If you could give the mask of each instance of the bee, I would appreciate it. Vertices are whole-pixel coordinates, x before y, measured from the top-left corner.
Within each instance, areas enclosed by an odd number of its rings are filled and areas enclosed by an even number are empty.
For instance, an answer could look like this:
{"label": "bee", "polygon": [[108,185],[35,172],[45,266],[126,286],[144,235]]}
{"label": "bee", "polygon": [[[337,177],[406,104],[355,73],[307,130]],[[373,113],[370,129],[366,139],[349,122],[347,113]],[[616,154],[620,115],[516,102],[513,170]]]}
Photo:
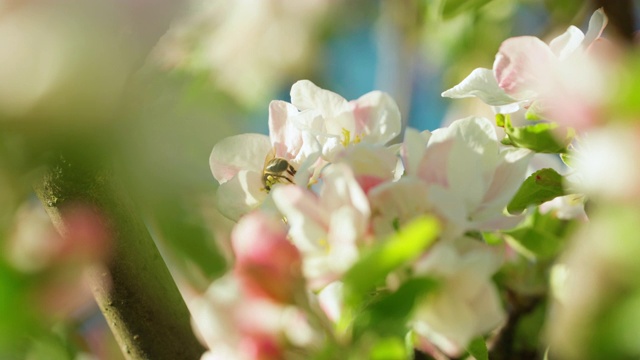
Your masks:
{"label": "bee", "polygon": [[280,183],[287,182],[293,184],[294,180],[293,178],[296,173],[296,169],[284,158],[275,157],[274,151],[272,151],[266,156],[263,169],[262,178],[262,182],[266,191],[269,192],[276,183]]}

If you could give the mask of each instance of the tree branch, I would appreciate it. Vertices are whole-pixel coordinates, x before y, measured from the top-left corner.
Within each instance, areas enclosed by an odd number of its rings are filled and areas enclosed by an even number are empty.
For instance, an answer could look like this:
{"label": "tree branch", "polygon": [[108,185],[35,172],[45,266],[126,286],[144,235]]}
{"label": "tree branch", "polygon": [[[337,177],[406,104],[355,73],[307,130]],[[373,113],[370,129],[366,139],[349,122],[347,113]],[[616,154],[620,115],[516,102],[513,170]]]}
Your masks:
{"label": "tree branch", "polygon": [[49,169],[35,189],[58,231],[64,235],[67,230],[63,214],[68,207],[78,203],[91,207],[104,216],[104,222],[112,237],[111,255],[101,267],[89,271],[89,279],[95,298],[124,354],[126,359],[198,359],[205,350],[195,337],[191,328],[189,312],[171,276],[142,220],[136,212],[131,201],[117,184],[106,168],[88,161],[60,157]]}

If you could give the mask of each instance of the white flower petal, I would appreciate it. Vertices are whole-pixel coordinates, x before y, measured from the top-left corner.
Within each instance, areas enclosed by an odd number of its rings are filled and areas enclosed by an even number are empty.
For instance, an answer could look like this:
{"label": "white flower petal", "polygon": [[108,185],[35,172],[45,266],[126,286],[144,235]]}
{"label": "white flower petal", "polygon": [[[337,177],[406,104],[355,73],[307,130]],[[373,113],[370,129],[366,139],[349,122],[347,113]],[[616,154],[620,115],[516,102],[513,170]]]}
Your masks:
{"label": "white flower petal", "polygon": [[275,152],[275,156],[287,159],[291,159],[295,157],[302,146],[303,141],[301,135],[300,130],[292,124],[292,118],[296,116],[299,112],[293,105],[283,101],[272,101],[269,105],[269,131],[271,143]]}
{"label": "white flower petal", "polygon": [[329,267],[332,271],[341,274],[350,268],[358,258],[358,251],[357,242],[365,230],[363,220],[356,210],[347,206],[345,206],[331,213],[330,228],[328,236],[329,251],[326,256],[330,262]]}
{"label": "white flower petal", "polygon": [[243,215],[258,207],[268,195],[263,189],[262,178],[262,173],[253,171],[241,170],[230,180],[220,185],[217,191],[217,202],[219,211],[227,217],[233,220],[237,220]]}
{"label": "white flower petal", "polygon": [[608,22],[608,19],[602,8],[600,8],[594,12],[590,19],[588,29],[586,33],[582,44],[585,49],[592,44],[595,40],[601,36]]}
{"label": "white flower petal", "polygon": [[360,221],[366,221],[370,213],[370,209],[367,197],[356,180],[352,171],[346,164],[332,164],[324,170],[323,177],[325,181],[319,197],[322,204],[323,208],[330,212],[347,205],[357,210],[361,215]]}
{"label": "white flower petal", "polygon": [[[422,158],[426,150],[427,144],[431,135],[428,131],[421,133],[412,128],[407,128],[404,135],[404,140],[400,151],[405,169],[406,173],[414,175],[418,174],[418,168]],[[427,133],[427,136],[422,134]]]}
{"label": "white flower petal", "polygon": [[552,52],[561,60],[565,59],[575,52],[581,46],[583,41],[585,37],[584,33],[575,26],[570,26],[563,34],[555,38],[550,42],[549,46]]}
{"label": "white flower petal", "polygon": [[547,44],[534,36],[521,36],[507,39],[501,45],[493,65],[493,72],[498,85],[508,95],[519,100],[529,100],[548,90],[548,85],[553,79],[553,75],[549,73],[549,69],[554,69],[557,64],[558,60]]}
{"label": "white flower petal", "polygon": [[336,158],[335,163],[343,163],[348,165],[356,176],[366,175],[376,177],[385,180],[392,180],[397,166],[398,159],[392,150],[382,146],[378,146],[371,144],[357,144],[348,148]]}
{"label": "white flower petal", "polygon": [[396,225],[401,226],[407,223],[416,217],[429,211],[428,193],[426,183],[415,177],[411,176],[406,176],[395,182],[387,182],[372,189],[368,194],[372,213],[371,221],[375,234],[380,238],[395,232]]}
{"label": "white flower petal", "polygon": [[[505,93],[503,89],[500,88],[492,70],[483,68],[478,68],[470,72],[472,73],[460,83],[452,88],[442,93],[442,97],[459,98],[477,97],[488,105],[499,106],[512,105],[518,101]],[[510,109],[513,107],[509,107],[505,109]]]}
{"label": "white flower petal", "polygon": [[337,323],[341,317],[342,310],[343,306],[343,302],[342,298],[343,294],[343,283],[336,281],[326,286],[318,295],[318,301],[322,309],[330,320]]}
{"label": "white flower petal", "polygon": [[350,103],[353,107],[355,122],[355,130],[356,134],[367,134],[363,137],[363,141],[382,144],[385,144],[400,134],[402,128],[401,115],[397,104],[388,94],[378,91],[373,91],[362,96],[358,99]]}
{"label": "white flower petal", "polygon": [[469,229],[469,224],[467,219],[468,211],[465,207],[463,199],[460,198],[457,193],[449,191],[449,190],[438,185],[434,185],[428,187],[429,202],[433,207],[434,211],[441,215],[448,221],[447,228],[445,229],[443,237],[456,237]]}
{"label": "white flower petal", "polygon": [[[500,213],[508,203],[522,184],[525,179],[528,166],[533,153],[526,149],[516,149],[504,151],[501,155],[503,161],[495,170],[492,181],[483,199],[483,205],[480,210],[493,213]],[[483,218],[479,210],[473,217],[478,220]]]}
{"label": "white flower petal", "polygon": [[290,92],[291,102],[294,106],[300,110],[306,110],[313,109],[319,111],[324,118],[328,120],[337,116],[348,109],[348,103],[344,98],[337,94],[328,90],[323,89],[308,80],[300,80],[293,85]]}
{"label": "white flower petal", "polygon": [[274,201],[277,207],[286,218],[290,228],[289,233],[293,242],[303,254],[305,257],[307,254],[325,250],[321,242],[327,242],[327,232],[329,228],[329,215],[320,205],[318,199],[314,194],[307,190],[294,185],[276,186],[271,193]]}
{"label": "white flower petal", "polygon": [[412,320],[413,327],[417,334],[425,337],[450,356],[458,356],[473,338],[491,331],[506,318],[495,286],[491,281],[492,275],[499,269],[502,262],[501,256],[490,246],[465,237],[447,241],[442,241],[433,246],[428,254],[417,263],[414,269],[416,273],[440,279],[441,287],[419,304]]}
{"label": "white flower petal", "polygon": [[428,146],[431,146],[435,143],[447,141],[454,138],[459,138],[464,142],[468,144],[478,152],[483,153],[484,146],[490,146],[494,149],[498,149],[496,130],[491,121],[485,118],[472,116],[454,121],[449,127],[435,130],[429,140]]}
{"label": "white flower petal", "polygon": [[257,172],[261,172],[263,168],[265,159],[271,148],[271,144],[268,136],[260,134],[241,134],[225,138],[218,142],[214,147],[210,156],[209,161],[211,170],[214,177],[220,184],[227,182],[242,170],[248,170]]}

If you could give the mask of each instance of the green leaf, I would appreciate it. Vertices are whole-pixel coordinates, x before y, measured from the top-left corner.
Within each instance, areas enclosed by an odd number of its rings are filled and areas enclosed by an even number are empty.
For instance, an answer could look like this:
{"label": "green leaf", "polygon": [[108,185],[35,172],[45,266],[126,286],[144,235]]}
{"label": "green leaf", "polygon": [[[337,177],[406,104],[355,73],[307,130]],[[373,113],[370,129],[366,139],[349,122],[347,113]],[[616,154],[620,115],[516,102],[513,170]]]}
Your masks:
{"label": "green leaf", "polygon": [[564,164],[570,167],[573,167],[574,155],[573,157],[572,153],[562,153],[561,152],[560,157]]}
{"label": "green leaf", "polygon": [[558,255],[564,248],[565,244],[565,240],[575,227],[575,221],[570,221],[559,219],[551,213],[542,214],[537,211],[528,218],[526,222],[516,229],[504,232],[506,240],[512,248],[525,257],[534,260],[550,259]]}
{"label": "green leaf", "polygon": [[498,113],[500,114],[496,114],[495,117],[496,126],[500,127],[504,127],[505,125],[505,116],[506,115]]}
{"label": "green leaf", "polygon": [[407,358],[406,350],[402,338],[385,338],[378,340],[371,350],[370,354],[369,359],[376,360],[403,360]]}
{"label": "green leaf", "polygon": [[0,326],[0,355],[5,354],[15,354],[16,358],[25,358],[22,356],[18,356],[24,349],[31,335],[41,330],[41,323],[44,321],[38,317],[39,315],[34,307],[29,304],[34,303],[29,299],[32,297],[35,283],[33,278],[20,273],[0,259],[0,313],[1,317]]}
{"label": "green leaf", "polygon": [[564,242],[557,236],[541,229],[531,228],[523,228],[509,232],[507,238],[507,243],[519,253],[527,258],[532,260],[537,259],[548,259],[558,254],[563,247]]}
{"label": "green leaf", "polygon": [[409,280],[404,283],[393,293],[378,295],[374,302],[365,307],[356,317],[354,321],[354,338],[359,338],[367,332],[374,332],[382,336],[404,336],[407,330],[406,323],[416,304],[437,286],[437,282],[431,278],[423,277],[417,277]]}
{"label": "green leaf", "polygon": [[467,348],[467,352],[471,355],[477,360],[488,360],[488,352],[485,340],[481,337],[477,337],[471,341]]}
{"label": "green leaf", "polygon": [[476,10],[493,0],[446,0],[443,8],[442,15],[444,19],[449,18],[465,12]]}
{"label": "green leaf", "polygon": [[376,285],[382,283],[390,272],[417,258],[429,247],[439,234],[440,226],[436,218],[425,216],[413,221],[381,244],[362,256],[360,260],[349,269],[343,278],[345,293],[345,300],[347,305],[356,306],[369,294],[375,289]]}
{"label": "green leaf", "polygon": [[530,107],[525,114],[525,119],[531,121],[537,121],[544,120],[536,113],[535,113],[534,109]]}
{"label": "green leaf", "polygon": [[507,206],[508,212],[512,214],[520,213],[531,205],[539,205],[556,197],[565,195],[562,183],[563,177],[554,170],[549,168],[545,168],[535,172],[526,179]]}
{"label": "green leaf", "polygon": [[505,127],[505,132],[511,143],[515,146],[532,150],[536,152],[545,153],[565,153],[567,147],[573,138],[574,132],[568,128],[560,127],[554,123],[541,123],[520,127],[513,127],[508,121]]}

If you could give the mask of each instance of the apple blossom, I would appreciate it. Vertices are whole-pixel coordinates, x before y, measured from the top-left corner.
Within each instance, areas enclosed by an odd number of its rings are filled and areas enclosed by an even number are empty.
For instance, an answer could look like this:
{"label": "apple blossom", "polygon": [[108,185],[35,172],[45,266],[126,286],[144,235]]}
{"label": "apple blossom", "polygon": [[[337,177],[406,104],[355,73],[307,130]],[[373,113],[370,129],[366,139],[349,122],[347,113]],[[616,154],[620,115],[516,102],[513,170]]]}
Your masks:
{"label": "apple blossom", "polygon": [[433,246],[429,252],[414,265],[415,275],[425,275],[440,280],[440,286],[419,303],[411,319],[412,328],[417,335],[424,337],[450,356],[459,356],[471,340],[494,329],[506,319],[496,287],[490,279],[502,265],[501,255],[489,246],[473,239],[463,237],[452,241],[443,241]]}
{"label": "apple blossom", "polygon": [[372,229],[376,237],[383,238],[397,231],[404,225],[419,216],[426,213],[432,212],[433,208],[429,202],[428,191],[428,185],[420,179],[414,176],[406,176],[395,182],[386,182],[374,188],[368,193],[371,209],[371,221]]}
{"label": "apple blossom", "polygon": [[607,22],[606,14],[600,8],[591,17],[588,30],[586,34],[574,26],[569,27],[566,32],[552,40],[548,45],[536,37],[526,36],[510,38],[503,42],[493,64],[493,69],[477,68],[459,84],[441,94],[441,96],[455,98],[476,97],[494,108],[497,113],[511,113],[523,108],[530,108],[538,115],[552,120],[563,121],[566,125],[584,126],[591,122],[595,110],[590,103],[600,103],[607,96],[606,77],[601,67],[589,53],[589,49],[600,36]]}
{"label": "apple blossom", "polygon": [[306,322],[297,308],[276,303],[260,297],[252,297],[249,293],[244,293],[238,279],[228,274],[210,285],[205,294],[194,299],[190,305],[193,326],[196,332],[210,350],[201,357],[205,359],[264,360],[281,359],[287,345],[306,346],[313,340],[313,331]]}
{"label": "apple blossom", "polygon": [[340,277],[358,258],[358,245],[363,239],[367,230],[370,210],[366,195],[357,182],[350,168],[343,164],[334,164],[327,167],[323,172],[321,189],[318,194],[296,186],[281,186],[273,189],[273,199],[277,207],[286,218],[290,227],[289,234],[293,243],[298,247],[303,257],[303,271],[311,289],[317,290]]}
{"label": "apple blossom", "polygon": [[301,265],[301,257],[297,248],[288,241],[286,228],[280,219],[268,215],[260,212],[254,212],[242,217],[233,230],[231,237],[233,247],[236,258],[234,269],[246,291],[282,303],[295,303],[296,297],[304,288]]}
{"label": "apple blossom", "polygon": [[560,196],[555,198],[540,205],[539,208],[541,214],[551,213],[556,217],[563,220],[567,220],[576,219],[584,222],[588,220],[588,218],[584,206],[584,195],[580,194],[569,194],[571,195]]}
{"label": "apple blossom", "polygon": [[378,91],[370,92],[353,101],[348,101],[336,93],[320,88],[308,80],[300,80],[293,85],[291,91],[291,103],[301,111],[310,110],[320,115],[324,121],[322,131],[316,134],[319,141],[323,148],[322,152],[325,159],[331,161],[337,152],[351,144],[362,142],[378,144],[386,144],[401,133],[402,128],[400,112],[396,103],[388,94]]}
{"label": "apple blossom", "polygon": [[[266,198],[269,189],[268,185],[277,182],[294,183],[296,178],[306,181],[312,176],[307,171],[315,161],[320,149],[314,137],[305,128],[313,129],[317,116],[309,112],[301,113],[290,104],[280,101],[271,101],[269,108],[269,136],[258,134],[240,134],[223,139],[215,145],[210,156],[210,165],[213,176],[220,184],[217,194],[219,207],[225,216],[236,220],[242,215],[259,206]],[[290,172],[265,184],[264,174],[270,159],[284,159],[294,170],[282,169]]]}
{"label": "apple blossom", "polygon": [[568,177],[571,187],[592,197],[612,200],[635,201],[640,195],[640,170],[637,165],[637,155],[640,151],[639,141],[640,137],[640,129],[623,126],[612,126],[607,128],[595,129],[585,134],[576,143],[573,150],[571,166],[575,169],[575,173]]}
{"label": "apple blossom", "polygon": [[[446,233],[454,237],[468,230],[493,230],[509,228],[517,224],[521,218],[507,216],[502,212],[525,178],[528,162],[532,153],[525,149],[501,149],[493,124],[484,118],[471,117],[453,122],[449,127],[436,130],[425,141],[426,137],[408,129],[403,152],[408,175],[418,178],[428,186],[415,193],[428,194],[428,199],[415,198],[412,203],[428,201],[431,208],[448,222]],[[425,210],[427,205],[407,203],[402,206]],[[413,182],[411,186],[417,189],[420,186]],[[420,147],[426,143],[426,148]]]}
{"label": "apple blossom", "polygon": [[348,165],[353,172],[356,179],[365,193],[380,184],[400,178],[403,172],[401,161],[394,150],[380,145],[362,143],[351,146],[339,154],[333,162],[337,164],[340,163]]}

